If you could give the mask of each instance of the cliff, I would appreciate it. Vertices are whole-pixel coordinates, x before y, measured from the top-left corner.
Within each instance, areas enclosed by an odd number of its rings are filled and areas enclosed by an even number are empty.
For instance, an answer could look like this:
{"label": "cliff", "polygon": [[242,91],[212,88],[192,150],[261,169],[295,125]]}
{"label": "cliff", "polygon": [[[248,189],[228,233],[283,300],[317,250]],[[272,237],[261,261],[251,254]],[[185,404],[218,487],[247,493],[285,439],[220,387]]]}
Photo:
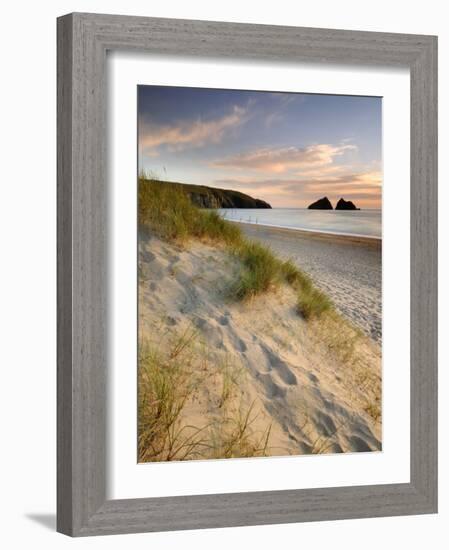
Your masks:
{"label": "cliff", "polygon": [[234,190],[215,188],[201,185],[185,184],[173,182],[160,182],[161,184],[173,186],[179,188],[188,193],[193,203],[200,208],[259,208],[270,209],[271,205],[260,199],[254,198],[246,194]]}

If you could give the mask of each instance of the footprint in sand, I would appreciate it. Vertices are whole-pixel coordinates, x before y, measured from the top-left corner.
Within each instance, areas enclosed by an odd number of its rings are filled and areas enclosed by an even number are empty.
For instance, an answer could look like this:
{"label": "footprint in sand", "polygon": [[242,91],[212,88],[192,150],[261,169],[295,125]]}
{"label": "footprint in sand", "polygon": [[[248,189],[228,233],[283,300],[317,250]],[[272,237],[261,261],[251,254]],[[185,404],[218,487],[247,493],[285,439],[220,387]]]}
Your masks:
{"label": "footprint in sand", "polygon": [[342,447],[336,442],[335,442],[331,444],[331,445],[327,450],[328,453],[336,454],[344,452]]}
{"label": "footprint in sand", "polygon": [[336,433],[337,429],[334,422],[331,417],[327,414],[319,411],[317,413],[317,423],[320,430],[325,436],[330,436]]}
{"label": "footprint in sand", "polygon": [[216,320],[221,326],[226,327],[225,332],[229,337],[230,341],[235,349],[244,354],[247,350],[247,346],[243,339],[240,338],[232,327],[230,314],[231,313],[227,312]]}
{"label": "footprint in sand", "polygon": [[269,373],[260,374],[256,377],[261,381],[268,398],[271,399],[278,397],[284,398],[286,394],[286,389],[277,384]]}
{"label": "footprint in sand", "polygon": [[154,261],[156,259],[156,255],[150,251],[148,250],[142,249],[141,248],[140,253],[146,263],[150,263]]}
{"label": "footprint in sand", "polygon": [[372,451],[371,447],[367,444],[368,443],[359,437],[354,435],[354,436],[350,437],[349,440],[351,446],[351,450],[355,451],[356,452],[367,452]]}
{"label": "footprint in sand", "polygon": [[166,324],[169,326],[174,326],[178,323],[177,319],[174,318],[170,316],[167,316],[166,319]]}
{"label": "footprint in sand", "polygon": [[377,450],[381,450],[381,443],[375,436],[372,432],[368,425],[359,423],[352,435],[364,441],[367,445],[371,445],[373,447]]}
{"label": "footprint in sand", "polygon": [[296,377],[287,364],[277,355],[270,349],[266,346],[262,345],[262,348],[268,360],[269,367],[275,370],[284,383],[291,385],[296,385],[297,381]]}
{"label": "footprint in sand", "polygon": [[176,255],[168,255],[170,256],[166,259],[171,263],[172,266],[178,262],[180,261],[180,256]]}
{"label": "footprint in sand", "polygon": [[217,326],[209,321],[201,317],[194,317],[192,322],[196,328],[200,329],[207,339],[207,343],[220,349],[223,349],[224,346],[223,341],[223,336],[221,328]]}
{"label": "footprint in sand", "polygon": [[203,318],[199,317],[195,317],[192,322],[198,329],[203,329],[207,328],[207,321]]}
{"label": "footprint in sand", "polygon": [[165,264],[155,257],[149,260],[144,256],[142,254],[142,260],[140,263],[140,268],[143,279],[162,279],[166,273],[166,269]]}
{"label": "footprint in sand", "polygon": [[233,346],[236,350],[244,354],[247,350],[247,345],[232,329],[228,331],[229,336]]}
{"label": "footprint in sand", "polygon": [[244,341],[238,338],[236,344],[237,342],[237,348],[243,353],[247,351],[247,347]]}

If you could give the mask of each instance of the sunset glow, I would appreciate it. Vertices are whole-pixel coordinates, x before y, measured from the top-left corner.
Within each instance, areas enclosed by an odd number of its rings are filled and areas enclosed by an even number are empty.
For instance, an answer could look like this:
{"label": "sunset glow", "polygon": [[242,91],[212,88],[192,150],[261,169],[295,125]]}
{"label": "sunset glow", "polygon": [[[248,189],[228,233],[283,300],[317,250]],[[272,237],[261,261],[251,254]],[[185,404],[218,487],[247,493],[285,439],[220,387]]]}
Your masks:
{"label": "sunset glow", "polygon": [[382,189],[381,144],[381,98],[371,97],[321,95],[299,93],[257,92],[150,86],[138,86],[139,168],[151,172],[160,179],[237,190],[267,201],[274,207],[305,207],[320,197],[328,196],[333,204],[341,197],[353,201],[362,208],[380,208]]}

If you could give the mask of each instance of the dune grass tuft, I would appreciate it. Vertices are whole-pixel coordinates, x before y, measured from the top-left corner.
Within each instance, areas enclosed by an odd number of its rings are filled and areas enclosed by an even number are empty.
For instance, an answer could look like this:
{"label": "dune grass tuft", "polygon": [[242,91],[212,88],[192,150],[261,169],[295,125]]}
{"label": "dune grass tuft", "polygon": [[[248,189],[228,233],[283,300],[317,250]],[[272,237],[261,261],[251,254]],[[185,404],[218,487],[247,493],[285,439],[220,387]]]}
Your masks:
{"label": "dune grass tuft", "polygon": [[234,252],[243,265],[235,283],[231,289],[231,295],[240,300],[251,298],[258,294],[266,292],[273,288],[277,287],[282,280],[281,263],[273,254],[269,248],[256,242],[242,239],[238,246],[234,248]]}
{"label": "dune grass tuft", "polygon": [[314,288],[312,288],[307,292],[300,291],[298,295],[297,304],[298,312],[303,315],[306,320],[316,317],[320,317],[323,313],[331,310],[333,306],[329,298],[322,292]]}
{"label": "dune grass tuft", "polygon": [[315,288],[310,277],[299,269],[290,259],[282,263],[281,269],[287,282],[298,291],[297,304],[297,311],[307,320],[320,317],[324,313],[333,310],[333,304],[327,295]]}
{"label": "dune grass tuft", "polygon": [[[302,271],[290,260],[282,261],[274,255],[270,248],[253,241],[241,239],[238,246],[234,248],[234,252],[243,264],[243,268],[230,292],[238,299],[246,299],[276,288],[282,283],[287,283],[299,292],[298,301],[304,304],[304,311],[298,307],[299,311],[308,319],[312,316],[317,316],[332,307],[330,300],[322,293],[315,289],[309,276]],[[327,299],[326,306],[323,302]]]}
{"label": "dune grass tuft", "polygon": [[154,179],[147,179],[143,176],[139,178],[138,195],[139,223],[149,227],[164,239],[182,242],[192,237],[221,241],[228,244],[236,244],[242,238],[239,228],[221,218],[217,212],[208,210],[201,210],[192,203],[187,193],[183,192],[181,188],[167,185]]}
{"label": "dune grass tuft", "polygon": [[255,403],[253,402],[247,409],[238,411],[233,417],[225,417],[223,421],[215,426],[211,432],[212,448],[211,458],[238,458],[262,456],[268,456],[268,445],[272,427],[271,424],[262,432],[258,434],[254,433],[251,428],[257,418],[257,414],[254,410]]}
{"label": "dune grass tuft", "polygon": [[[216,362],[203,342],[198,339],[198,333],[189,326],[184,332],[174,335],[166,342],[157,346],[143,341],[139,347],[138,418],[138,462],[178,461],[195,459],[267,456],[271,425],[260,431],[254,430],[253,425],[258,415],[254,402],[249,406],[240,405],[236,410],[232,403],[238,402],[241,392],[239,387],[242,370],[228,361],[218,371]],[[185,408],[203,398],[205,386],[208,395],[219,403],[215,413],[198,425],[185,422]],[[219,378],[217,394],[214,398],[210,392],[210,376]]]}
{"label": "dune grass tuft", "polygon": [[287,282],[295,288],[300,288],[304,292],[309,292],[313,289],[313,284],[311,278],[297,267],[292,260],[287,260],[282,263],[281,269],[284,276]]}
{"label": "dune grass tuft", "polygon": [[197,456],[204,441],[201,428],[193,428],[186,434],[180,418],[187,401],[194,392],[198,384],[198,378],[191,367],[192,363],[192,355],[188,352],[193,335],[186,332],[179,337],[173,342],[169,352],[164,355],[158,350],[147,345],[140,346],[139,366],[138,425],[138,455],[141,462],[157,460],[169,461],[174,460],[181,460]]}

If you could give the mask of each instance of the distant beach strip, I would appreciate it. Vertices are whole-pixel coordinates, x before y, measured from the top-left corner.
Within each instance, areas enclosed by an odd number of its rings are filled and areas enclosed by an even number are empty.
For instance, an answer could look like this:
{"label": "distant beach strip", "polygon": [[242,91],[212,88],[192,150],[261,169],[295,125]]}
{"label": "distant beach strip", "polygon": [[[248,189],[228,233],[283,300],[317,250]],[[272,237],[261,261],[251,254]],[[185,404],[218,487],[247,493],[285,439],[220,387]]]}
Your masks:
{"label": "distant beach strip", "polygon": [[244,223],[259,224],[265,226],[299,230],[311,232],[326,233],[333,235],[350,235],[354,236],[381,239],[382,235],[382,218],[380,210],[365,210],[349,211],[327,210],[312,210],[297,208],[275,208],[271,209],[249,208],[219,208],[219,212],[226,220]]}
{"label": "distant beach strip", "polygon": [[280,257],[290,259],[311,276],[315,284],[329,295],[338,310],[377,343],[382,344],[382,240],[378,238],[367,236],[332,234],[328,232],[319,232],[239,222],[239,225],[246,236],[267,245]]}

